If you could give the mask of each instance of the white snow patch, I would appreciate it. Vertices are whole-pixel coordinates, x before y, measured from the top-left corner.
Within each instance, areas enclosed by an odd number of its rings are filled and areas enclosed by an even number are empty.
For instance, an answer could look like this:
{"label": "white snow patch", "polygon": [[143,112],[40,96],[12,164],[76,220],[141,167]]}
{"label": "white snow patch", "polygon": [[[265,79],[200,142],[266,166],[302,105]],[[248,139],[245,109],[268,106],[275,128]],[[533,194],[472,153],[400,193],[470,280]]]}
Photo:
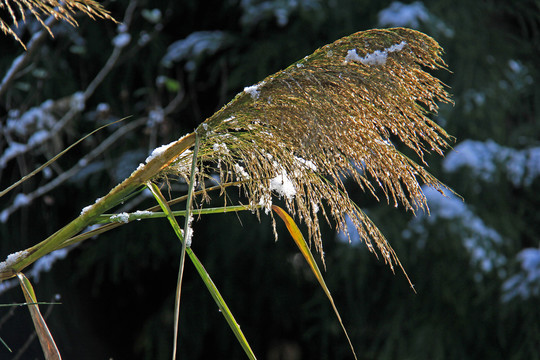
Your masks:
{"label": "white snow patch", "polygon": [[158,124],[160,124],[164,121],[165,117],[164,111],[162,107],[157,107],[157,108],[150,110],[148,116],[147,127],[151,128]]}
{"label": "white snow patch", "polygon": [[188,222],[186,231],[184,235],[184,239],[186,243],[186,247],[191,247],[192,244],[193,232],[192,224],[193,220],[193,216],[191,213],[188,219]]}
{"label": "white snow patch", "polygon": [[239,180],[248,180],[250,179],[250,175],[246,172],[244,168],[238,164],[234,164],[234,170]]}
{"label": "white snow patch", "polygon": [[317,166],[310,160],[306,160],[300,157],[295,156],[295,159],[300,165],[313,171],[317,171]]}
{"label": "white snow patch", "polygon": [[508,61],[508,64],[511,70],[516,73],[520,73],[523,69],[523,64],[519,61],[517,61],[512,59]]}
{"label": "white snow patch", "polygon": [[85,102],[86,100],[83,92],[77,92],[72,95],[70,102],[71,107],[79,111],[83,111],[85,108]]}
{"label": "white snow patch", "polygon": [[224,154],[229,154],[230,152],[226,144],[222,143],[216,143],[214,144],[213,145],[213,151],[217,153]]}
{"label": "white snow patch", "polygon": [[111,222],[128,223],[129,221],[129,214],[126,212],[121,212],[123,213],[116,214],[110,217]]}
{"label": "white snow patch", "polygon": [[9,217],[10,213],[8,209],[4,209],[1,213],[0,211],[0,223],[6,223]]}
{"label": "white snow patch", "polygon": [[22,154],[26,152],[28,148],[26,145],[15,142],[12,142],[4,151],[4,152],[0,158],[0,168],[4,168],[7,164],[8,161],[13,158],[20,154]]}
{"label": "white snow patch", "polygon": [[264,85],[265,83],[264,81],[257,84],[247,87],[245,87],[243,91],[251,95],[252,99],[258,99],[260,95],[260,87]]}
{"label": "white snow patch", "polygon": [[81,211],[80,215],[83,215],[89,211],[95,204],[99,202],[102,198],[101,197],[96,199],[94,204],[84,207]]}
{"label": "white snow patch", "polygon": [[259,205],[263,207],[266,215],[267,215],[271,212],[272,202],[271,194],[266,192],[260,197],[258,205]]}
{"label": "white snow patch", "polygon": [[117,32],[119,33],[123,33],[127,31],[128,29],[127,25],[124,23],[119,23],[117,27]]}
{"label": "white snow patch", "polygon": [[347,54],[345,58],[345,63],[353,61],[360,62],[365,65],[384,65],[386,62],[389,53],[399,51],[401,51],[407,43],[403,41],[398,44],[395,44],[383,50],[377,50],[373,52],[368,54],[364,57],[360,57],[357,53],[356,49],[348,50]]}
{"label": "white snow patch", "polygon": [[7,256],[6,260],[2,262],[0,262],[0,272],[7,270],[9,268],[22,258],[23,258],[29,255],[28,251],[24,250],[22,251],[16,252],[11,254]]}
{"label": "white snow patch", "polygon": [[49,132],[45,130],[40,130],[36,132],[29,138],[28,143],[29,146],[35,146],[40,144],[46,141],[49,137]]}
{"label": "white snow patch", "polygon": [[185,67],[186,70],[190,71],[196,68],[197,64],[197,60],[206,55],[212,55],[228,44],[229,35],[222,31],[198,31],[192,33],[184,39],[176,41],[169,46],[166,53],[161,62],[166,67],[171,67],[174,62],[178,62],[183,60],[187,60]]}
{"label": "white snow patch", "polygon": [[161,21],[162,17],[162,13],[160,9],[156,8],[152,9],[143,9],[141,13],[141,14],[145,19],[151,23],[156,24],[157,24]]}
{"label": "white snow patch", "polygon": [[96,108],[96,111],[100,113],[105,113],[110,111],[110,105],[102,102],[103,103],[99,103]]}
{"label": "white snow patch", "polygon": [[49,179],[53,176],[53,172],[50,167],[47,167],[43,168],[42,172],[45,179]]}
{"label": "white snow patch", "polygon": [[148,216],[153,214],[153,212],[151,211],[145,211],[139,210],[134,212],[131,214],[137,218],[136,220],[139,221],[141,220],[141,216],[142,217]]}
{"label": "white snow patch", "polygon": [[296,194],[296,190],[292,182],[283,168],[280,173],[275,177],[270,180],[270,190],[276,191],[280,196],[284,196],[291,200]]}
{"label": "white snow patch", "polygon": [[154,149],[150,155],[146,158],[145,163],[147,164],[156,157],[161,155],[163,153],[171,146],[175,143],[177,142],[175,141],[172,142],[168,144],[164,145],[163,145]]}

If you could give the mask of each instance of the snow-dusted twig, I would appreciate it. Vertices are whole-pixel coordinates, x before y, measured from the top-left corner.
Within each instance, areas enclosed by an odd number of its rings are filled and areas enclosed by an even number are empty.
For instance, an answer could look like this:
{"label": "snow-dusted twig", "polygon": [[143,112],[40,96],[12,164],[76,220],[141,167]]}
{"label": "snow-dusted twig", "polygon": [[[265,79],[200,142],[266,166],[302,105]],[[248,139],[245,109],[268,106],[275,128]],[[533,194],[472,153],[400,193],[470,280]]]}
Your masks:
{"label": "snow-dusted twig", "polygon": [[100,144],[84,157],[78,161],[78,163],[68,170],[62,173],[51,181],[28,194],[19,194],[11,205],[0,212],[0,222],[6,222],[11,214],[20,208],[29,204],[34,200],[47,193],[75,175],[79,171],[94,159],[104,152],[119,139],[127,133],[132,131],[136,128],[145,124],[147,119],[142,118],[125,125],[121,127],[107,138],[100,143]]}
{"label": "snow-dusted twig", "polygon": [[113,40],[114,49],[104,66],[88,86],[84,93],[85,100],[87,99],[93,94],[96,89],[115,66],[123,50],[129,41],[131,36],[127,32],[130,23],[135,9],[137,5],[137,0],[132,0],[129,4],[126,10],[123,23],[119,25],[119,33]]}
{"label": "snow-dusted twig", "polygon": [[[0,157],[0,168],[4,167],[7,163],[14,158],[30,151],[45,143],[47,141],[54,137],[72,120],[84,109],[84,100],[82,97],[82,93],[78,92],[68,97],[70,99],[68,104],[69,108],[68,112],[58,121],[54,125],[49,131],[37,132],[29,138],[27,144],[11,143],[9,148]],[[54,107],[55,103],[49,104],[47,100],[38,108],[32,108],[27,113],[38,109],[43,112],[43,111],[48,111],[42,108]],[[56,105],[63,103],[64,99],[62,99],[58,101],[57,100]],[[39,134],[41,136],[34,136]],[[58,105],[61,107],[64,105]],[[23,114],[21,118],[25,115]]]}

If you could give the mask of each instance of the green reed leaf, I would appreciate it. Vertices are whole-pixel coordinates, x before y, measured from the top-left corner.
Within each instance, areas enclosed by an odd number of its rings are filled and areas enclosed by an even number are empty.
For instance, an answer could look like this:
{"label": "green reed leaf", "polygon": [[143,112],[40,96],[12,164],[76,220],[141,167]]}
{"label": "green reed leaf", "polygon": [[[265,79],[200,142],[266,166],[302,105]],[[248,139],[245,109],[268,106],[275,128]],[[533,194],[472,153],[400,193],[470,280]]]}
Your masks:
{"label": "green reed leaf", "polygon": [[[165,199],[155,184],[149,183],[150,188],[163,210],[166,214],[177,236],[181,241],[186,253],[190,259],[217,305],[247,356],[251,359],[257,359],[251,348],[228,306],[208,273],[198,258],[190,247],[184,247],[186,243],[184,236],[169,207]],[[179,274],[179,282],[177,285],[177,300],[175,303],[175,344],[176,344],[179,308],[179,304],[181,284],[181,278],[182,274]],[[173,352],[173,359],[176,353],[176,347]]]}

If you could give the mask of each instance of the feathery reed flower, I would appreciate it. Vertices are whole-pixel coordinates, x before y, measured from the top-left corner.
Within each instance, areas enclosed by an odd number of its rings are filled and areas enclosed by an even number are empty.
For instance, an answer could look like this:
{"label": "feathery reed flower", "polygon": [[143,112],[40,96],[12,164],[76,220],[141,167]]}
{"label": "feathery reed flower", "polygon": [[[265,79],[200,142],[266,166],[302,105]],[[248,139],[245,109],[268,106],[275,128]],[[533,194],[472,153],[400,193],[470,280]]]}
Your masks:
{"label": "feathery reed flower", "polygon": [[[394,264],[401,266],[395,253],[382,234],[366,215],[347,195],[344,178],[351,178],[364,190],[376,197],[376,187],[382,189],[388,201],[412,211],[428,208],[420,184],[426,184],[440,191],[444,186],[421,166],[400,152],[391,141],[398,140],[416,152],[422,163],[425,152],[443,153],[450,136],[427,116],[438,110],[437,101],[451,102],[441,82],[422,68],[446,68],[441,56],[442,50],[435,40],[424,34],[410,29],[395,28],[360,32],[343,38],[318,50],[298,62],[252,86],[247,87],[228,104],[199,126],[196,131],[201,140],[198,179],[199,184],[213,172],[218,172],[221,184],[233,183],[240,186],[256,212],[261,205],[268,213],[273,195],[283,198],[289,211],[308,226],[308,237],[323,256],[318,214],[329,220],[329,215],[336,221],[338,230],[347,233],[346,218],[347,214],[372,252],[374,243],[392,269]],[[180,162],[192,161],[187,155]],[[189,169],[185,164],[174,169]],[[186,178],[190,174],[181,171]]]}

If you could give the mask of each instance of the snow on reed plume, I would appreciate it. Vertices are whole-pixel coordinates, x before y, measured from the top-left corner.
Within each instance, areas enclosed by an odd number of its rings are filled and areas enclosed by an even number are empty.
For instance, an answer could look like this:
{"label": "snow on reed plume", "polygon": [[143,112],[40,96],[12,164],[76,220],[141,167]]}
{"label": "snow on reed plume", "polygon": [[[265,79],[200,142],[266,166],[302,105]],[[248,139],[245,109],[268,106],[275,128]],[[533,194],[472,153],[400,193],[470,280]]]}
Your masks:
{"label": "snow on reed plume", "polygon": [[[272,195],[282,198],[291,212],[307,225],[308,236],[322,256],[323,252],[318,215],[336,221],[338,230],[347,233],[346,214],[372,252],[376,246],[392,269],[394,264],[401,266],[395,253],[379,230],[347,194],[344,179],[349,178],[377,198],[378,188],[382,189],[387,202],[414,211],[428,208],[420,185],[426,184],[440,191],[444,186],[420,165],[400,152],[391,142],[399,141],[414,151],[423,164],[423,155],[432,151],[442,155],[450,136],[427,116],[438,110],[437,101],[451,102],[443,84],[423,68],[434,69],[445,68],[439,45],[429,36],[410,29],[397,28],[359,32],[323,47],[298,62],[239,93],[232,101],[200,125],[196,131],[201,140],[197,182],[204,187],[204,180],[217,173],[224,188],[231,183],[238,185],[255,211],[259,212],[260,206],[268,213],[272,202]],[[180,173],[187,178],[191,157],[182,156],[165,171]]]}

